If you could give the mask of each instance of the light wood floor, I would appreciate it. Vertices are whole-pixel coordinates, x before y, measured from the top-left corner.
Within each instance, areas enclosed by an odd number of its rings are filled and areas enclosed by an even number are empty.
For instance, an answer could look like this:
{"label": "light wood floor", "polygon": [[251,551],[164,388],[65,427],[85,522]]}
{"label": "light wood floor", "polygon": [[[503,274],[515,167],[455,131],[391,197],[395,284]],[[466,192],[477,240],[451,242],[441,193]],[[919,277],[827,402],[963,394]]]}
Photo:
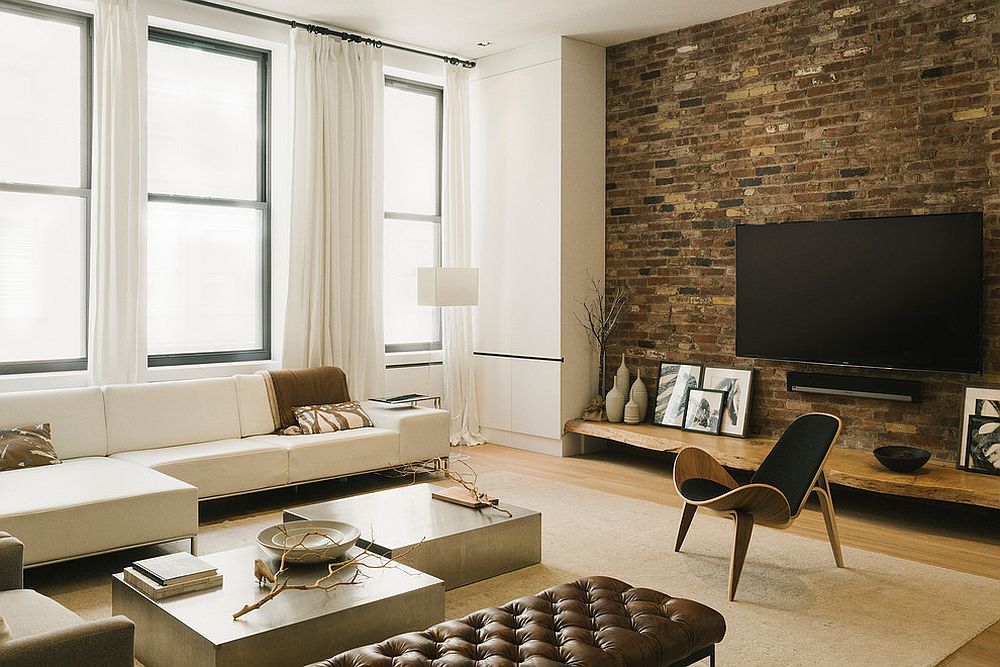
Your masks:
{"label": "light wood floor", "polygon": [[[896,498],[834,486],[833,495],[843,545],[979,575],[1000,579],[1000,510],[980,510]],[[674,490],[670,476],[673,456],[625,447],[614,447],[605,452],[572,458],[556,458],[493,445],[452,450],[480,472],[499,470],[511,471],[638,499],[680,507],[682,502]],[[1000,626],[999,622],[986,630],[940,664],[949,667],[998,667],[1000,663]],[[825,541],[827,537],[822,516],[814,499],[789,530],[794,533]]]}

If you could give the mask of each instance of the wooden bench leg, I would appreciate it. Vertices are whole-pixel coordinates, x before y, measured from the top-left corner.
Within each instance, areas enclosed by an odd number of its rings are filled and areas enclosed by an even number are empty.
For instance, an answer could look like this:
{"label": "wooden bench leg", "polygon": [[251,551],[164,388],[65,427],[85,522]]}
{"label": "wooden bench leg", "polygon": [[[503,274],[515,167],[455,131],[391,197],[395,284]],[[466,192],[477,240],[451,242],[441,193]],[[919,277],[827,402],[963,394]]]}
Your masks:
{"label": "wooden bench leg", "polygon": [[824,473],[821,473],[816,485],[815,489],[824,518],[828,535],[831,544],[837,568],[841,568],[845,567],[843,559],[842,550],[831,496],[829,486]]}
{"label": "wooden bench leg", "polygon": [[744,512],[733,512],[735,527],[735,535],[730,570],[728,596],[729,602],[734,600],[754,525],[754,519],[751,514]]}
{"label": "wooden bench leg", "polygon": [[674,551],[679,552],[697,510],[697,506],[690,503],[685,503],[682,512],[682,516],[679,524]]}

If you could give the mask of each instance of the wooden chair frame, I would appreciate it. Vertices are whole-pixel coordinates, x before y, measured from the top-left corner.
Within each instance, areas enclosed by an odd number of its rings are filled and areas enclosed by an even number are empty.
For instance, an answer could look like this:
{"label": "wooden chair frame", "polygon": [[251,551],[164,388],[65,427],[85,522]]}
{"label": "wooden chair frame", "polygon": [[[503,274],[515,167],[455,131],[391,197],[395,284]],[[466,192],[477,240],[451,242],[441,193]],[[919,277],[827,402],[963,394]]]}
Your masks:
{"label": "wooden chair frame", "polygon": [[[842,422],[838,417],[824,413],[809,413],[827,416],[837,420],[837,430],[807,492],[793,512],[783,492],[773,486],[759,483],[741,485],[708,453],[695,447],[686,447],[680,451],[674,463],[673,480],[678,493],[685,501],[673,551],[679,552],[697,510],[701,507],[730,516],[735,522],[735,532],[728,583],[728,600],[734,600],[754,525],[758,524],[781,529],[788,528],[802,512],[810,495],[815,492],[818,498],[837,567],[844,568],[842,551],[832,499],[824,468],[842,428]],[[680,485],[693,478],[707,479],[731,490],[714,498],[699,501],[684,498]]]}

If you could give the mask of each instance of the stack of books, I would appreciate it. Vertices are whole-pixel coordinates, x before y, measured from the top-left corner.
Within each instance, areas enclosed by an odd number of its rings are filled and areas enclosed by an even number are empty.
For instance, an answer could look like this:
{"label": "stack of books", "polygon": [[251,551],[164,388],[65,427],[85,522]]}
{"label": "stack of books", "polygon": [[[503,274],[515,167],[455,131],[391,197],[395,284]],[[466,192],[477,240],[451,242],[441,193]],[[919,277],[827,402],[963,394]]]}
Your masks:
{"label": "stack of books", "polygon": [[154,600],[158,600],[175,595],[218,587],[222,585],[223,577],[210,563],[185,552],[180,552],[133,562],[132,567],[126,567],[123,573],[125,581]]}

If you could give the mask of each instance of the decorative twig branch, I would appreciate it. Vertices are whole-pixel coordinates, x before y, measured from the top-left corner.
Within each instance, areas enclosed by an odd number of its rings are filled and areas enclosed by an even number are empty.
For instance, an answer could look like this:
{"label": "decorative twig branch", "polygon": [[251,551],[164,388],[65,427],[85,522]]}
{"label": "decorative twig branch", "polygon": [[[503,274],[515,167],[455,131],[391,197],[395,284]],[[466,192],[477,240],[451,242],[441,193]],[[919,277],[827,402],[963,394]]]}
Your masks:
{"label": "decorative twig branch", "polygon": [[589,297],[574,299],[583,308],[583,316],[578,312],[574,314],[579,325],[585,329],[592,348],[596,348],[599,354],[598,377],[598,396],[603,398],[607,391],[605,376],[606,355],[608,340],[628,302],[628,292],[626,286],[620,283],[615,285],[609,294],[588,271],[588,280],[590,284]]}
{"label": "decorative twig branch", "polygon": [[[302,547],[307,538],[317,536],[328,540],[331,547],[339,544],[325,533],[311,531],[302,535],[296,543],[285,548],[280,558],[277,572],[273,572],[265,562],[259,559],[255,560],[253,574],[259,585],[263,587],[270,585],[270,590],[256,602],[244,605],[239,611],[233,613],[233,620],[238,619],[244,615],[259,608],[286,590],[321,590],[329,592],[339,587],[360,584],[369,576],[364,570],[384,569],[395,568],[398,563],[369,552],[365,551],[356,556],[328,564],[326,574],[317,578],[312,584],[289,584],[288,562],[298,560],[306,555],[324,551],[327,546],[305,548],[299,557],[291,552]],[[346,581],[335,578],[350,568],[355,568],[353,573]],[[422,544],[422,541],[397,556],[396,560],[404,559],[407,555]],[[282,525],[281,532],[287,537],[287,530]]]}

